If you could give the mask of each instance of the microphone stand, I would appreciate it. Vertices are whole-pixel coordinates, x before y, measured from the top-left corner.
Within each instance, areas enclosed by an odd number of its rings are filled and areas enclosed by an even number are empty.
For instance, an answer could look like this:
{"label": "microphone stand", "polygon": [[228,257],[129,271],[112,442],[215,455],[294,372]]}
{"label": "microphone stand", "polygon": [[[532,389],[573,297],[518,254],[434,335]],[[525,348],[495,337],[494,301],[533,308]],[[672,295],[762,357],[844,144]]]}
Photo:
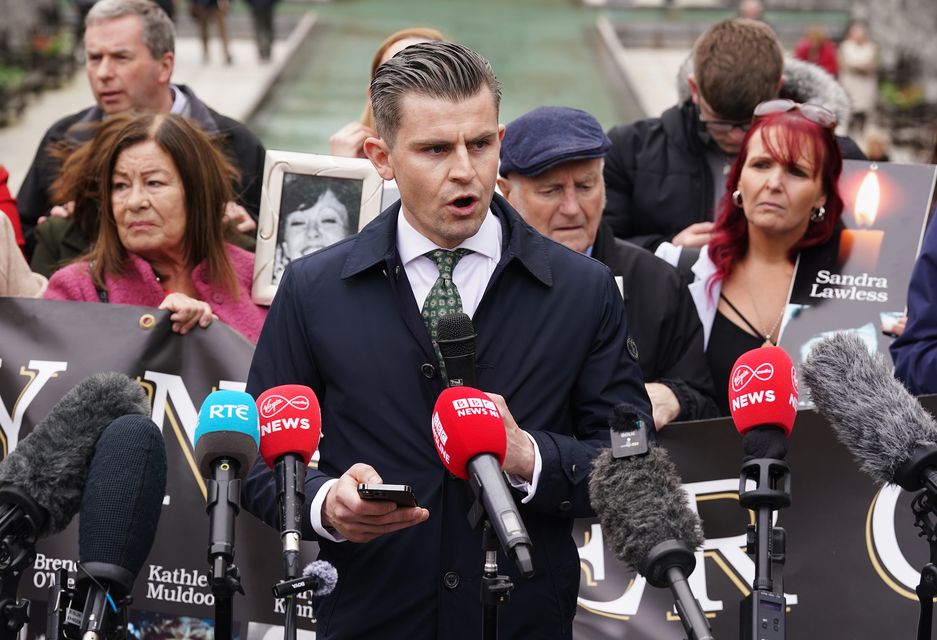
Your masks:
{"label": "microphone stand", "polygon": [[[217,508],[221,500],[226,501],[235,515],[239,512],[240,481],[236,477],[237,463],[228,459],[224,459],[214,466],[214,478],[207,480],[208,501],[206,507],[211,519],[208,555],[211,587],[215,600],[214,623],[214,639],[219,640],[231,640],[233,621],[233,597],[235,593],[244,594],[238,568],[233,562],[234,521],[225,522],[224,510]],[[223,532],[219,539],[218,532]]]}
{"label": "microphone stand", "polygon": [[483,640],[497,640],[499,635],[498,624],[498,606],[510,601],[510,596],[514,586],[508,575],[498,575],[497,551],[500,545],[496,535],[485,512],[481,499],[481,488],[473,478],[469,481],[475,495],[475,499],[469,512],[468,519],[473,530],[482,529],[482,547],[485,553],[480,596],[483,607]]}
{"label": "microphone stand", "polygon": [[36,532],[45,522],[46,516],[34,501],[15,487],[0,488],[0,501],[6,502],[0,510],[0,640],[15,640],[19,631],[29,620],[30,600],[17,600],[17,593],[19,582],[23,572],[35,559]]}
{"label": "microphone stand", "polygon": [[[756,524],[748,526],[747,553],[755,557],[755,575],[752,592],[743,600],[740,612],[740,640],[783,640],[786,636],[786,604],[781,573],[785,559],[785,547],[786,537],[783,528],[773,526],[772,516],[774,510],[790,506],[790,469],[786,461],[769,458],[758,458],[743,463],[740,475],[739,500],[741,506],[756,511]],[[757,488],[746,491],[747,480],[754,480]],[[772,566],[777,572],[776,580],[772,579]]]}

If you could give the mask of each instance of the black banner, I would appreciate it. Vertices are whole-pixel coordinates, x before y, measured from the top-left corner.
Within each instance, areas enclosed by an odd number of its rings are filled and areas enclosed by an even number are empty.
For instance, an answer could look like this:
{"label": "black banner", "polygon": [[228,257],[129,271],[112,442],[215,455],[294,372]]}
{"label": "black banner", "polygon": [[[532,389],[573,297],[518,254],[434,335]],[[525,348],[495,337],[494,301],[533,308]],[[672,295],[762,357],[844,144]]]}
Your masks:
{"label": "black banner", "polygon": [[[11,299],[0,299],[0,427],[5,451],[32,430],[66,392],[92,372],[119,370],[139,380],[150,396],[153,418],[166,439],[169,470],[167,493],[153,550],[136,582],[132,619],[137,636],[200,635],[210,627],[213,610],[206,556],[208,531],[203,484],[193,462],[192,444],[198,409],[207,394],[218,388],[242,389],[252,354],[251,344],[220,323],[183,337],[170,332],[168,313],[141,307]],[[881,490],[863,475],[822,418],[810,411],[799,413],[790,445],[793,505],[779,513],[778,525],[787,529],[787,562],[784,572],[790,638],[847,638],[914,637],[918,608],[914,588],[928,556],[927,544],[917,536],[909,506],[911,496],[892,487]],[[678,467],[694,507],[704,519],[707,540],[690,583],[710,619],[716,638],[738,638],[739,604],[754,578],[754,563],[744,552],[745,530],[751,515],[736,502],[742,453],[740,438],[729,420],[669,425],[660,436]],[[574,529],[583,567],[575,635],[576,639],[677,639],[685,637],[669,591],[653,588],[615,559],[605,547],[598,523],[583,519]],[[277,634],[284,615],[269,590],[278,579],[280,541],[277,533],[244,512],[238,519],[236,559],[247,595],[235,597],[235,634],[251,640]],[[77,519],[65,532],[40,542],[34,566],[21,579],[19,595],[33,600],[31,635],[43,634],[46,591],[58,567],[77,560]],[[315,629],[311,602],[300,607],[300,627]],[[303,543],[303,562],[316,558],[316,544]]]}

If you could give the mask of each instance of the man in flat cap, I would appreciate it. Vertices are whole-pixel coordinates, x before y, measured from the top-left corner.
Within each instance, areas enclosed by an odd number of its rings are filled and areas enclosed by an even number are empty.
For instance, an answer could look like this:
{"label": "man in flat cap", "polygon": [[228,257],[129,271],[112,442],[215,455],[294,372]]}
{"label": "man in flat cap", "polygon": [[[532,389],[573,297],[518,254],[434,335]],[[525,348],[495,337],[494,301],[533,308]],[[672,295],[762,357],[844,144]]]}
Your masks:
{"label": "man in flat cap", "polygon": [[610,141],[595,118],[582,110],[559,107],[539,107],[508,124],[502,143],[499,186],[503,194],[528,223],[544,235],[580,253],[584,253],[606,264],[615,276],[621,276],[629,328],[634,342],[629,342],[629,349],[638,355],[653,408],[653,416],[657,430],[672,421],[701,419],[718,415],[712,396],[712,384],[703,348],[702,330],[690,296],[676,270],[644,249],[615,238],[607,224],[601,221],[605,200],[603,165]]}

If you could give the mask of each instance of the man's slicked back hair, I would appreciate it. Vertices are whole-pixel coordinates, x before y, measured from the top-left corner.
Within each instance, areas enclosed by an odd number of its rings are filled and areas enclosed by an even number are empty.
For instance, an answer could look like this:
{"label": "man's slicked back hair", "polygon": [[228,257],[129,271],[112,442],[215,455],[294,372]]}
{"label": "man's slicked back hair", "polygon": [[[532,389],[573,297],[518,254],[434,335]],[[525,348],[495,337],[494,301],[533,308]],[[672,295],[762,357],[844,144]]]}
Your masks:
{"label": "man's slicked back hair", "polygon": [[409,93],[456,102],[473,98],[484,86],[490,90],[497,111],[500,105],[501,86],[494,74],[489,62],[475,51],[461,45],[445,42],[429,42],[412,45],[404,49],[378,68],[370,86],[370,94],[377,132],[390,146],[394,145],[401,118],[400,104],[403,96]]}
{"label": "man's slicked back hair", "polygon": [[139,16],[142,23],[142,37],[144,45],[155,60],[159,60],[166,53],[174,53],[174,27],[173,23],[166,13],[152,0],[98,0],[89,11],[85,20],[85,27],[98,22],[117,19],[126,16]]}
{"label": "man's slicked back hair", "polygon": [[694,75],[700,94],[709,106],[720,118],[739,121],[749,120],[755,107],[761,102],[776,98],[783,71],[783,51],[776,36],[769,26],[761,22],[742,18],[720,21],[712,26],[696,40],[693,52]]}

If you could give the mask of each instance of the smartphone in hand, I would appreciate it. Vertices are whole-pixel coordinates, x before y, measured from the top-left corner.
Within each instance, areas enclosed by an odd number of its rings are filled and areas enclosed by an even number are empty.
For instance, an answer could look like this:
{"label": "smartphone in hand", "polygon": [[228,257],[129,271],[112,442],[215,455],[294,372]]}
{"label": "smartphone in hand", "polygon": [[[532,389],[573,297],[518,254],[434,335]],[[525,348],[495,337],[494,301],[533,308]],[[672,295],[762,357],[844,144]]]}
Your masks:
{"label": "smartphone in hand", "polygon": [[365,500],[381,500],[393,502],[402,507],[416,507],[417,503],[410,485],[394,484],[376,484],[360,483],[357,490],[360,497]]}

